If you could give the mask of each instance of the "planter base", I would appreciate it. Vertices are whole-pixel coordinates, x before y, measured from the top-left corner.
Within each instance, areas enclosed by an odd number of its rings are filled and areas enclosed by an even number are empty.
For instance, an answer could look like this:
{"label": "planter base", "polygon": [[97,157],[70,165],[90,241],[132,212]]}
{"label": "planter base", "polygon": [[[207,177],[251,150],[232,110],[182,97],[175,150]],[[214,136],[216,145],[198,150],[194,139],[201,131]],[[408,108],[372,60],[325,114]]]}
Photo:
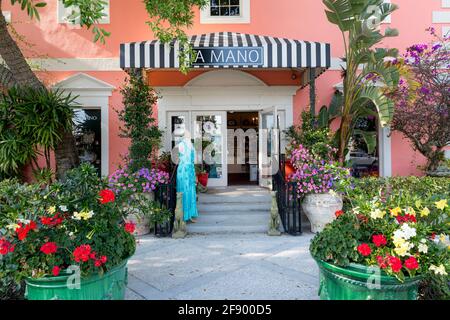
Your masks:
{"label": "planter base", "polygon": [[103,275],[98,275],[87,278],[82,278],[77,286],[76,275],[68,276],[63,276],[35,279],[27,279],[25,297],[29,300],[123,300],[125,297],[125,293],[127,282],[127,260]]}
{"label": "planter base", "polygon": [[320,269],[320,284],[319,295],[321,300],[417,300],[420,278],[407,279],[404,283],[399,282],[396,278],[388,276],[380,272],[378,268],[370,268],[365,266],[353,264],[346,268],[342,268],[322,261],[317,261]]}

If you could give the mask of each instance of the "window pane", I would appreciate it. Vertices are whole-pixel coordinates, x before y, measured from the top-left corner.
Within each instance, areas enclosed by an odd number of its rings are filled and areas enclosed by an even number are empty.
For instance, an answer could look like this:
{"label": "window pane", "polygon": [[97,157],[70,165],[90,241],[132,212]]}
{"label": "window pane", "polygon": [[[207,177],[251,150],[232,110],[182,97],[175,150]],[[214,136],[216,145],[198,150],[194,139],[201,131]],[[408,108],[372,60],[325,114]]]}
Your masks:
{"label": "window pane", "polygon": [[230,10],[230,16],[236,16],[240,15],[240,7],[238,6],[234,6],[236,7],[231,7]]}
{"label": "window pane", "polygon": [[239,6],[240,4],[240,0],[230,0],[230,4],[233,6]]}
{"label": "window pane", "polygon": [[223,16],[229,16],[230,14],[230,12],[229,7],[221,7],[220,11],[220,15]]}
{"label": "window pane", "polygon": [[219,16],[220,14],[220,12],[219,7],[211,7],[211,16]]}
{"label": "window pane", "polygon": [[211,7],[216,6],[220,5],[219,4],[219,0],[211,0],[210,3]]}
{"label": "window pane", "polygon": [[230,5],[230,0],[220,0],[220,5],[228,5],[226,6]]}
{"label": "window pane", "polygon": [[76,146],[79,156],[81,162],[86,162],[92,164],[97,170],[99,175],[101,175],[101,110],[79,109],[74,109],[74,134],[76,141]]}
{"label": "window pane", "polygon": [[172,116],[171,118],[172,132],[172,148],[173,148],[184,138],[186,127],[186,121],[184,116]]}

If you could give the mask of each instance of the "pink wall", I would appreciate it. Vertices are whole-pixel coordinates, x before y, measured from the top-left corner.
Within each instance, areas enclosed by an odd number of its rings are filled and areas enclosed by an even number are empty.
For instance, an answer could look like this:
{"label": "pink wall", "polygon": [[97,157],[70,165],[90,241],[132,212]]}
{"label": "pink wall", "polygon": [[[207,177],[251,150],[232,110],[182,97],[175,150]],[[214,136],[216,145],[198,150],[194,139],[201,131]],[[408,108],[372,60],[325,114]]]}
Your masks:
{"label": "pink wall", "polygon": [[[149,28],[145,23],[148,19],[142,0],[111,0],[110,24],[102,26],[112,34],[105,45],[92,42],[92,33],[86,30],[76,29],[57,23],[56,0],[45,0],[49,4],[40,10],[41,21],[32,21],[16,6],[12,8],[9,1],[2,4],[3,10],[11,10],[13,27],[34,47],[22,46],[27,57],[44,58],[117,58],[119,54],[119,43],[148,40],[154,38]],[[238,32],[332,43],[332,57],[339,57],[343,55],[342,37],[336,27],[327,21],[322,0],[251,0],[251,24],[200,24],[199,15],[196,15],[194,26],[187,33],[198,34],[221,31]],[[411,44],[431,40],[424,30],[432,24],[432,11],[449,11],[441,7],[441,0],[391,0],[400,6],[400,10],[393,14],[391,26],[399,29],[401,36],[385,41],[384,45],[388,47],[397,47],[402,51]],[[392,142],[393,174],[398,175],[418,174],[417,165],[422,164],[424,159],[412,151],[407,141],[403,140],[400,134],[393,134]],[[331,70],[321,76],[317,82],[317,110],[323,105],[328,105],[334,90],[333,85],[341,81],[339,71]],[[110,109],[110,167],[114,169],[122,154],[126,152],[127,146],[118,136],[118,116]],[[180,85],[197,75],[197,72],[185,77],[175,72],[152,72],[152,85]],[[269,85],[291,85],[292,81],[285,72],[267,72],[251,72]],[[120,88],[126,73],[116,71],[86,72],[86,73]],[[299,119],[300,112],[309,104],[309,93],[307,89],[298,91],[294,99],[294,119]],[[75,73],[75,72],[40,72],[39,75],[49,84],[56,83]],[[111,108],[121,108],[121,95],[116,91],[111,98]],[[439,31],[441,25],[434,25]]]}

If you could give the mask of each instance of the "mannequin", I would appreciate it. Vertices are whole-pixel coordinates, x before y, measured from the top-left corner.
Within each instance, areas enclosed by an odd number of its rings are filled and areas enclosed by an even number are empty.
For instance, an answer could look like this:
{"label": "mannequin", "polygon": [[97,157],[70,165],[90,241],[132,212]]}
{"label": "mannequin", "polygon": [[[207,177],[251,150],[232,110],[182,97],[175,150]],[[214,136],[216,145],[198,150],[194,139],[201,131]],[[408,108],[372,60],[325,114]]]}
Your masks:
{"label": "mannequin", "polygon": [[198,213],[196,199],[196,179],[194,162],[195,160],[195,152],[194,147],[191,141],[191,136],[189,132],[186,132],[184,138],[178,143],[179,160],[177,172],[177,192],[183,192],[183,203],[184,221],[195,223],[198,216]]}

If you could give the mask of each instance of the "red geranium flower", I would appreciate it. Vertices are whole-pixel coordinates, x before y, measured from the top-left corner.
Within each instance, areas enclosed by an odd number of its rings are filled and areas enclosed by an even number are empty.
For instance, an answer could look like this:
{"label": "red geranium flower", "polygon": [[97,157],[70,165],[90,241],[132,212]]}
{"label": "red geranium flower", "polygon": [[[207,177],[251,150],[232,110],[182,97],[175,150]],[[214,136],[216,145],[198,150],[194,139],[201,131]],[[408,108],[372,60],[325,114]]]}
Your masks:
{"label": "red geranium flower", "polygon": [[100,202],[103,204],[116,201],[115,200],[115,195],[113,191],[107,189],[103,189],[105,190],[100,191],[99,196],[100,194]]}
{"label": "red geranium flower", "polygon": [[382,269],[384,269],[388,267],[388,262],[387,264],[386,258],[384,258],[381,256],[377,256],[377,259],[376,257],[379,267]]}
{"label": "red geranium flower", "polygon": [[103,264],[105,264],[107,261],[107,257],[105,256],[101,256],[101,258],[100,259]]}
{"label": "red geranium flower", "polygon": [[369,245],[365,243],[363,243],[357,247],[358,252],[363,256],[369,256],[371,253],[371,249]]}
{"label": "red geranium flower", "polygon": [[380,247],[387,244],[387,240],[385,236],[381,234],[379,235],[373,235],[372,240],[376,247]]}
{"label": "red geranium flower", "polygon": [[80,245],[80,246],[76,248],[73,252],[74,260],[77,262],[85,262],[89,260],[90,259],[91,249],[90,245]]}
{"label": "red geranium flower", "polygon": [[419,267],[419,265],[416,259],[417,258],[411,257],[405,261],[405,267],[410,270],[417,270]]}
{"label": "red geranium flower", "polygon": [[392,271],[397,273],[398,272],[402,269],[402,263],[400,259],[396,257],[390,256],[388,258],[390,267],[392,268]]}
{"label": "red geranium flower", "polygon": [[135,224],[131,222],[127,222],[129,223],[125,223],[124,227],[125,231],[131,234],[133,234],[135,231]]}
{"label": "red geranium flower", "polygon": [[101,260],[96,260],[94,264],[97,268],[98,267],[102,266],[102,264]]}
{"label": "red geranium flower", "polygon": [[47,255],[49,255],[55,253],[56,253],[58,247],[57,247],[56,243],[52,242],[48,242],[41,246],[40,251]]}
{"label": "red geranium flower", "polygon": [[58,266],[54,266],[52,270],[52,273],[55,277],[59,275],[60,271],[60,267]]}
{"label": "red geranium flower", "polygon": [[405,214],[404,216],[400,216],[400,215],[396,217],[397,220],[400,224],[405,222],[409,222],[416,223],[417,221],[415,216],[410,214]]}
{"label": "red geranium flower", "polygon": [[15,247],[8,241],[4,239],[0,239],[0,255],[5,255],[9,253],[13,252]]}
{"label": "red geranium flower", "polygon": [[27,225],[23,226],[22,222],[18,224],[19,226],[15,231],[17,235],[19,240],[22,241],[27,237],[29,231],[32,230],[36,230],[37,228],[37,226],[35,222],[34,221],[30,221]]}
{"label": "red geranium flower", "polygon": [[59,216],[59,213],[57,213],[52,217],[41,217],[41,223],[44,225],[51,226],[51,227],[59,225],[63,222],[63,217]]}
{"label": "red geranium flower", "polygon": [[339,210],[335,212],[335,215],[337,218],[344,214],[343,210]]}

